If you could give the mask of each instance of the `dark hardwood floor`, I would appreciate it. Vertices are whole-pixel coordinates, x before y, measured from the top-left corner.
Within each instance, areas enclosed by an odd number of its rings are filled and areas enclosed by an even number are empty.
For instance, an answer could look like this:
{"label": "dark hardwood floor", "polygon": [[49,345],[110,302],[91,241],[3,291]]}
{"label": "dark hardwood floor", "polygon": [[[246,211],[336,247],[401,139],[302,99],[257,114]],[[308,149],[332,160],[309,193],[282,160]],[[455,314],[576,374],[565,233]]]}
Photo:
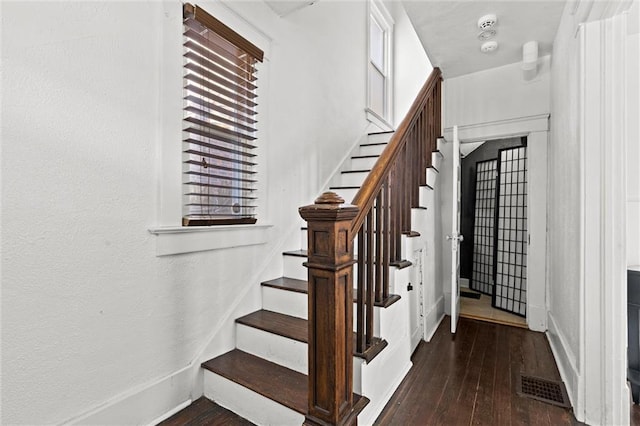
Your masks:
{"label": "dark hardwood floor", "polygon": [[545,335],[519,328],[468,319],[460,318],[457,335],[453,336],[449,333],[449,317],[446,317],[430,343],[421,342],[412,358],[413,367],[376,421],[377,425],[506,425],[510,424],[561,425],[578,424],[569,410],[516,395],[516,377],[521,373],[552,380],[561,380]]}
{"label": "dark hardwood floor", "polygon": [[193,402],[189,407],[182,410],[166,420],[160,423],[159,426],[180,426],[184,425],[195,426],[251,426],[253,423],[218,405],[203,397]]}
{"label": "dark hardwood floor", "polygon": [[[412,358],[414,365],[376,421],[378,425],[579,425],[570,410],[516,395],[516,377],[520,372],[542,378],[561,380],[546,338],[544,334],[532,332],[525,329],[461,318],[456,336],[452,337],[449,332],[450,318],[446,317],[430,343],[421,342]],[[193,425],[217,425],[244,426],[252,423],[201,397],[189,407],[162,423],[163,426]],[[634,405],[631,409],[631,425],[640,425],[640,407]]]}

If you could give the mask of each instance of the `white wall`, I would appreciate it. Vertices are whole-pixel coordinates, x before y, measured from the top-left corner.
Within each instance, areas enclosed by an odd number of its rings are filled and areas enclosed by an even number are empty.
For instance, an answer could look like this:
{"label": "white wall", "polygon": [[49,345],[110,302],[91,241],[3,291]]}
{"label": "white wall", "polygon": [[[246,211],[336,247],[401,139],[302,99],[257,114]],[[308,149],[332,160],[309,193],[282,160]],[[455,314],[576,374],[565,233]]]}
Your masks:
{"label": "white wall", "polygon": [[627,104],[627,142],[627,192],[627,265],[640,266],[640,141],[640,122],[637,118],[640,114],[640,16],[640,2],[636,1],[629,13],[627,44],[627,71],[626,75],[628,91]]}
{"label": "white wall", "polygon": [[[574,37],[574,18],[565,10],[560,23],[554,43],[551,91],[551,138],[549,146],[548,177],[549,194],[548,199],[548,266],[550,322],[555,324],[549,328],[550,338],[563,342],[567,350],[568,370],[577,374],[580,368],[578,356],[579,352],[580,303],[570,303],[580,298],[580,257],[582,245],[579,216],[581,207],[580,188],[581,184],[580,175],[579,102],[579,40]],[[575,389],[576,383],[569,382],[566,386],[571,390]]]}
{"label": "white wall", "polygon": [[[229,17],[232,28],[253,27],[267,42],[261,95],[261,180],[263,184],[263,221],[273,224],[268,244],[156,258],[156,238],[147,231],[150,226],[167,224],[157,206],[173,205],[180,196],[161,180],[181,166],[163,154],[161,140],[180,126],[180,118],[167,113],[166,94],[179,92],[180,81],[166,85],[176,70],[166,68],[174,54],[179,65],[179,2],[106,2],[4,2],[2,18],[3,95],[2,226],[3,275],[2,280],[2,424],[58,423],[73,419],[96,423],[146,423],[188,398],[200,396],[192,374],[203,357],[222,352],[233,345],[233,319],[238,313],[259,307],[259,281],[281,274],[278,252],[289,247],[283,245],[298,219],[297,207],[313,200],[333,169],[367,126],[364,113],[366,81],[366,5],[362,2],[321,2],[280,19],[263,2],[203,3]],[[163,398],[152,398],[150,403],[124,405],[155,386],[163,386]]]}
{"label": "white wall", "polygon": [[454,125],[463,126],[545,114],[549,112],[549,106],[550,56],[539,58],[538,69],[538,75],[532,81],[525,81],[522,76],[520,63],[511,64],[461,76],[444,81],[446,93],[444,97],[444,121],[445,129]]}
{"label": "white wall", "polygon": [[427,79],[433,68],[401,2],[396,1],[386,4],[395,21],[394,30],[394,112],[393,123],[397,127],[404,118],[417,94]]}

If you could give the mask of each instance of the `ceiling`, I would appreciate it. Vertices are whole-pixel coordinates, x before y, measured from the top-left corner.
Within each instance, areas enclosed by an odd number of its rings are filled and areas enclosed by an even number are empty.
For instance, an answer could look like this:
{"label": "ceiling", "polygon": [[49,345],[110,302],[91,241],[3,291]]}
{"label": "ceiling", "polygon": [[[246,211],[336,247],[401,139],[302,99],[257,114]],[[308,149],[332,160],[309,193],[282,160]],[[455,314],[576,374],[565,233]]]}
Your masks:
{"label": "ceiling", "polygon": [[[565,4],[565,0],[545,1],[506,0],[498,1],[485,1],[481,0],[465,1],[403,0],[404,6],[433,65],[440,67],[445,78],[450,78],[500,66],[522,61],[522,44],[535,39],[539,44],[539,57],[550,54],[553,42]],[[500,45],[496,51],[489,53],[481,53],[480,48],[482,42],[476,38],[479,33],[477,22],[479,18],[490,13],[497,15],[496,35],[493,39]]]}
{"label": "ceiling", "polygon": [[268,6],[277,14],[281,17],[283,17],[297,10],[310,5],[314,4],[318,0],[265,0]]}

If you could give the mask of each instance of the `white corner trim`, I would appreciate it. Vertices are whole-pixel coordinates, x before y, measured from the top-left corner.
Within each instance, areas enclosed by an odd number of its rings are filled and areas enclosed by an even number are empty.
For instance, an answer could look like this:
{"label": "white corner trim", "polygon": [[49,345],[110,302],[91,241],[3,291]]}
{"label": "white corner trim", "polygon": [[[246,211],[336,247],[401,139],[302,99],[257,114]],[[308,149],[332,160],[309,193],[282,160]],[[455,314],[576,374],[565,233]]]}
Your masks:
{"label": "white corner trim", "polygon": [[200,227],[153,227],[148,229],[150,233],[156,235],[156,255],[161,256],[220,249],[262,244],[267,243],[269,235],[268,229],[274,226],[270,224],[257,224],[251,225],[208,226]]}
{"label": "white corner trim", "polygon": [[[470,124],[458,126],[459,138],[462,142],[468,142],[483,141],[489,139],[493,139],[527,135],[532,132],[548,131],[550,114],[538,114],[540,115],[527,116],[489,122]],[[444,128],[443,136],[447,142],[452,141],[452,137],[453,127]]]}
{"label": "white corner trim", "polygon": [[575,355],[569,346],[563,332],[559,329],[551,312],[548,312],[548,330],[546,333],[552,352],[562,379],[565,384],[569,398],[573,407],[574,413],[576,417],[579,421],[583,421],[584,412],[578,400],[580,381],[580,374],[576,365],[576,359]]}
{"label": "white corner trim", "polygon": [[161,416],[155,419],[148,423],[149,426],[154,426],[169,418],[175,414],[186,408],[191,405],[193,401],[189,399],[170,410]]}

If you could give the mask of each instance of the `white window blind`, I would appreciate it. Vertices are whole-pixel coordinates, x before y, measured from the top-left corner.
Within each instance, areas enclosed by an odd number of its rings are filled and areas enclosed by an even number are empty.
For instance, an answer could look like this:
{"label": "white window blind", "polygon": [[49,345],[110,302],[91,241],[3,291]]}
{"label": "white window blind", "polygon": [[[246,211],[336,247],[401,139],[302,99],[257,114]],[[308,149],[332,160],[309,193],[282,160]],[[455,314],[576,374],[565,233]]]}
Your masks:
{"label": "white window blind", "polygon": [[257,62],[262,62],[264,54],[261,50],[198,6],[184,4],[184,63],[183,70],[184,98],[183,131],[183,183],[184,193],[183,226],[256,223],[256,203],[257,163],[256,116]]}

